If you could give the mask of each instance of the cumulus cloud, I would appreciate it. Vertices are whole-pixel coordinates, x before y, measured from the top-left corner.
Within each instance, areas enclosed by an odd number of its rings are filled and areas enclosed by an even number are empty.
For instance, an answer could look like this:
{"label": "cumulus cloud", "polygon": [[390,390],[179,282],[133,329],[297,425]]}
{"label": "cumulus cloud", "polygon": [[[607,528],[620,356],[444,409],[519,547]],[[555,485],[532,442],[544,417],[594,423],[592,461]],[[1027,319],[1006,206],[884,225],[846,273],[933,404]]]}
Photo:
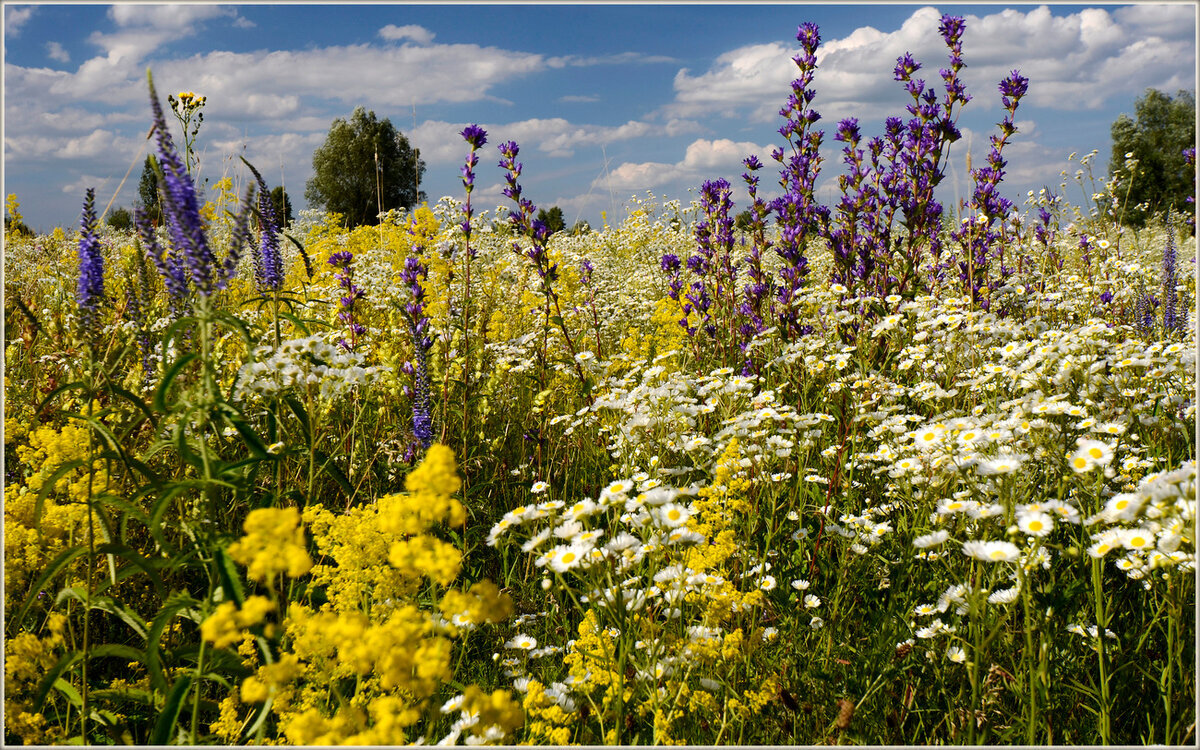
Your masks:
{"label": "cumulus cloud", "polygon": [[601,186],[611,190],[638,191],[681,182],[696,182],[726,173],[727,179],[741,170],[742,159],[754,154],[766,163],[769,158],[771,147],[748,142],[735,142],[729,139],[697,139],[688,145],[682,159],[672,164],[651,161],[638,163],[625,162],[609,173],[593,181],[593,186]]}
{"label": "cumulus cloud", "polygon": [[[1027,102],[1064,109],[1096,109],[1114,97],[1127,97],[1151,86],[1170,90],[1192,85],[1195,65],[1195,15],[1190,5],[1136,5],[1112,11],[1089,7],[1063,16],[1054,16],[1046,5],[1026,11],[1010,8],[983,15],[966,14],[963,79],[975,100],[970,106],[987,109],[999,107],[998,82],[1016,67],[1032,79]],[[940,11],[926,6],[917,10],[897,29],[888,32],[864,25],[844,38],[826,39],[818,52],[818,68],[813,86],[819,92],[813,105],[831,122],[851,114],[870,117],[902,111],[908,96],[891,75],[897,57],[909,52],[925,65],[920,75],[940,85],[937,70],[946,64],[947,51],[937,31]],[[684,67],[674,77],[675,99],[659,112],[665,117],[697,117],[705,114],[746,115],[763,122],[777,118],[797,71],[791,57],[799,50],[795,43],[766,43],[739,47],[719,55],[707,71],[696,74]]]}
{"label": "cumulus cloud", "polygon": [[[604,126],[585,124],[574,124],[563,118],[533,118],[525,120],[501,124],[481,124],[489,134],[489,144],[513,140],[521,146],[523,154],[535,150],[552,157],[572,156],[577,148],[593,148],[619,141],[643,137],[661,132],[661,126],[639,121],[631,121],[619,126]],[[460,133],[467,123],[454,123],[430,120],[419,124],[409,137],[411,142],[421,150],[422,157],[429,164],[434,164],[461,161],[466,153],[466,147]]]}
{"label": "cumulus cloud", "polygon": [[4,25],[4,34],[14,37],[19,36],[21,28],[34,14],[35,8],[30,6],[5,6]]}
{"label": "cumulus cloud", "polygon": [[418,25],[397,26],[389,24],[379,30],[379,36],[385,40],[394,41],[407,39],[420,44],[430,44],[435,37],[434,33]]}
{"label": "cumulus cloud", "polygon": [[62,63],[66,63],[70,61],[70,55],[62,46],[59,42],[51,41],[46,43],[47,56],[51,59]]}

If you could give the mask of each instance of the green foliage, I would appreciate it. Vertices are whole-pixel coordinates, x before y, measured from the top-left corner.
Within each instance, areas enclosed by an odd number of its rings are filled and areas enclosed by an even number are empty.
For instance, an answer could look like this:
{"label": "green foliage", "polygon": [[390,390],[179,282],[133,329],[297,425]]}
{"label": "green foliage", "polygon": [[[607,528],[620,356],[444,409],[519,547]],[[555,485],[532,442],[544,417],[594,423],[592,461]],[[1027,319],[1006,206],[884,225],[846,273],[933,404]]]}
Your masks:
{"label": "green foliage", "polygon": [[133,221],[131,212],[124,207],[119,207],[110,213],[106,220],[108,225],[120,231],[130,231],[133,227]]}
{"label": "green foliage", "polygon": [[548,209],[539,209],[536,219],[544,224],[551,234],[562,231],[566,228],[562,210],[557,206],[553,206]]}
{"label": "green foliage", "polygon": [[579,236],[589,234],[592,230],[591,226],[586,220],[580,219],[571,227],[570,234],[574,236]]}
{"label": "green foliage", "polygon": [[[1179,90],[1174,98],[1156,89],[1147,89],[1146,93],[1135,102],[1135,118],[1123,113],[1111,126],[1112,146],[1109,177],[1119,181],[1115,193],[1124,205],[1124,211],[1117,212],[1124,224],[1142,228],[1150,216],[1171,209],[1176,212],[1188,211],[1186,199],[1192,192],[1195,175],[1186,165],[1182,153],[1185,148],[1194,145],[1196,109],[1194,91]],[[1136,160],[1135,172],[1131,175],[1129,159]]]}
{"label": "green foliage", "polygon": [[426,166],[419,153],[388,119],[379,120],[374,112],[358,106],[349,121],[339,118],[333,121],[325,143],[313,153],[314,176],[307,182],[305,196],[310,204],[344,216],[349,228],[379,223],[378,214],[397,208],[409,208],[425,199],[425,194],[418,189]]}
{"label": "green foliage", "polygon": [[153,156],[147,156],[145,161],[138,188],[139,201],[148,218],[156,225],[160,223],[162,219],[159,198],[157,177],[155,169]]}
{"label": "green foliage", "polygon": [[290,198],[282,186],[277,186],[271,190],[270,197],[276,214],[277,220],[282,228],[290,225],[294,218],[292,206]]}

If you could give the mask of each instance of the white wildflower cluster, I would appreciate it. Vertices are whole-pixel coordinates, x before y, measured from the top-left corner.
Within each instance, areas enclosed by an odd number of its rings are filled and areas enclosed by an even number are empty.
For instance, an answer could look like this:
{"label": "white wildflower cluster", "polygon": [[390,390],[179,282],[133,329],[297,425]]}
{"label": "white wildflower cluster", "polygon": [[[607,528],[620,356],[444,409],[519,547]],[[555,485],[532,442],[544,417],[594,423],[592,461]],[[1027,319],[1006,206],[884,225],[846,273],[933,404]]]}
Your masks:
{"label": "white wildflower cluster", "polygon": [[1114,494],[1100,512],[1086,520],[1087,525],[1101,527],[1091,532],[1092,543],[1086,552],[1094,558],[1113,557],[1115,565],[1132,579],[1141,580],[1149,588],[1152,572],[1173,569],[1190,572],[1195,570],[1196,461],[1190,459],[1171,471],[1149,475],[1141,480],[1133,491]]}
{"label": "white wildflower cluster", "polygon": [[341,346],[327,341],[323,335],[315,334],[308,337],[283,341],[279,347],[261,346],[254,351],[255,360],[243,365],[238,374],[235,398],[242,400],[252,397],[269,397],[291,389],[315,391],[322,399],[331,400],[344,396],[357,387],[367,386],[379,380],[390,368],[383,366],[362,366],[366,356],[360,352],[347,351]]}

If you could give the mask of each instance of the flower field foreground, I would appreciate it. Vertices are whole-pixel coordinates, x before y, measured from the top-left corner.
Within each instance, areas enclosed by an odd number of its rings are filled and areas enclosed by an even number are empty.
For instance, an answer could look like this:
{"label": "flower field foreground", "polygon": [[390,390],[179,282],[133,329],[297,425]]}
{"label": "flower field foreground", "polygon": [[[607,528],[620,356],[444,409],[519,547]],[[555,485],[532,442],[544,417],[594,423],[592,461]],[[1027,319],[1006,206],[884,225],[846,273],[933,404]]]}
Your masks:
{"label": "flower field foreground", "polygon": [[[963,104],[960,18],[945,17],[940,30],[950,51],[943,99],[913,76],[920,64],[905,55],[894,72],[915,103],[862,148],[854,119],[837,125],[847,171],[836,207],[813,201],[822,135],[811,103],[819,30],[806,23],[778,151],[781,197],[759,197],[757,158],[746,159],[750,222],[735,230],[728,181],[706,182],[692,205],[641,198],[619,225],[581,235],[549,234],[521,189],[518,143],[491,150],[482,127],[463,130],[465,199],[384,214],[379,225],[343,230],[338,217],[309,212],[282,234],[255,170],[204,205],[150,85],[164,221],[124,234],[99,227],[89,192],[79,232],[5,239],[5,741],[10,743],[387,744],[1191,743],[1195,741],[1196,241],[1187,223],[1168,216],[1138,232],[1119,228],[1120,185],[1107,185],[1092,205],[1072,206],[1046,191],[1015,207],[996,192],[1025,79],[1015,72],[999,85],[1006,114],[970,203],[950,213],[933,198]],[[512,209],[481,212],[470,200],[481,157],[499,159]]]}

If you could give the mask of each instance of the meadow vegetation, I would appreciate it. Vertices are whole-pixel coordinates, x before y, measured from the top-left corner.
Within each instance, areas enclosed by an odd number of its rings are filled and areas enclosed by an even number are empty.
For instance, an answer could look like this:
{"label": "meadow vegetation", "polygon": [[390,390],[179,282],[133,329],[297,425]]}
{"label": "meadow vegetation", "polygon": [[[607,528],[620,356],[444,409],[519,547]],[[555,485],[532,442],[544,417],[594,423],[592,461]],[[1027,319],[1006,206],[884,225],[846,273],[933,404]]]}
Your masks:
{"label": "meadow vegetation", "polygon": [[[1176,213],[1122,228],[1126,184],[1093,180],[1091,153],[1058,186],[1014,206],[999,189],[1026,79],[1015,71],[999,85],[1004,114],[967,204],[946,209],[934,198],[964,104],[961,18],[944,17],[940,30],[950,54],[938,90],[916,77],[921,65],[905,55],[893,73],[914,103],[865,144],[853,119],[837,124],[843,199],[829,207],[813,200],[823,137],[813,105],[818,28],[799,27],[798,76],[781,111],[778,190],[759,187],[760,160],[745,160],[750,219],[736,232],[729,182],[707,181],[691,205],[645,195],[600,231],[551,233],[522,189],[519,147],[473,125],[464,129],[463,194],[347,230],[338,214],[303,210],[284,234],[263,179],[246,164],[201,196],[150,84],[161,224],[139,209],[128,232],[101,222],[89,191],[79,229],[31,237],[11,198],[5,248],[5,743],[270,744],[530,743],[541,744],[1189,744],[1195,742],[1195,226]],[[511,205],[487,211],[471,203],[477,175],[499,162]]]}

